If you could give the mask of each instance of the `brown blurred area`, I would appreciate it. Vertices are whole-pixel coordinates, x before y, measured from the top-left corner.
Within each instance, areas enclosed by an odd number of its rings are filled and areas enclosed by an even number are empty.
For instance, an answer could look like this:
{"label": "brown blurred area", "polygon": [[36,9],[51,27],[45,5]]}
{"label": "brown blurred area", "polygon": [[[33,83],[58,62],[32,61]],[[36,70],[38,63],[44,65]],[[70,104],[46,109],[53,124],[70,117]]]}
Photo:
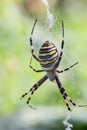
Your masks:
{"label": "brown blurred area", "polygon": [[26,4],[27,10],[31,13],[40,13],[38,12],[43,11],[44,7],[44,6],[41,0],[26,0]]}
{"label": "brown blurred area", "polygon": [[[25,12],[28,13],[30,15],[35,15],[39,16],[39,15],[44,17],[44,15],[46,12],[46,8],[43,2],[41,1],[43,0],[24,0],[20,1],[22,0],[18,0],[19,6],[23,12],[27,11]],[[52,8],[54,11],[54,8],[58,9],[58,6],[62,6],[60,5],[63,4],[63,0],[55,0],[51,1],[53,0],[49,0],[47,1],[48,3],[51,11]]]}

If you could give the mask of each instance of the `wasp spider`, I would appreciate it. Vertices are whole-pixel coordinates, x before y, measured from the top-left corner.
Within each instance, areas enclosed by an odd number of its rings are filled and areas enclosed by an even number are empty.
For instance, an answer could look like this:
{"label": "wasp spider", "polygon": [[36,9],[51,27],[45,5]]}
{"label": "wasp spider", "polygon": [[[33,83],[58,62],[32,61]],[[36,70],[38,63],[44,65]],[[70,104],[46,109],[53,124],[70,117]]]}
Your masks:
{"label": "wasp spider", "polygon": [[55,45],[55,44],[50,41],[45,41],[42,45],[39,50],[39,57],[36,56],[34,52],[33,45],[32,37],[33,33],[37,20],[38,19],[36,19],[33,26],[31,33],[30,39],[31,53],[34,58],[39,62],[42,68],[42,70],[37,70],[32,67],[32,56],[30,62],[30,67],[33,71],[38,72],[44,72],[45,70],[46,74],[44,77],[43,77],[35,84],[33,86],[29,91],[23,94],[21,98],[22,98],[29,94],[30,92],[30,95],[27,101],[27,103],[28,105],[31,99],[31,97],[34,93],[40,86],[43,83],[48,79],[51,81],[54,81],[55,80],[62,95],[65,101],[67,107],[70,112],[71,110],[69,103],[70,103],[74,106],[83,107],[80,105],[76,105],[75,101],[74,103],[73,101],[67,94],[60,80],[58,73],[63,73],[64,71],[68,71],[69,69],[73,67],[77,64],[79,63],[77,62],[75,63],[69,67],[63,70],[59,70],[57,69],[59,66],[62,58],[64,45],[64,24],[62,20],[62,35],[61,50],[59,54],[57,48]]}

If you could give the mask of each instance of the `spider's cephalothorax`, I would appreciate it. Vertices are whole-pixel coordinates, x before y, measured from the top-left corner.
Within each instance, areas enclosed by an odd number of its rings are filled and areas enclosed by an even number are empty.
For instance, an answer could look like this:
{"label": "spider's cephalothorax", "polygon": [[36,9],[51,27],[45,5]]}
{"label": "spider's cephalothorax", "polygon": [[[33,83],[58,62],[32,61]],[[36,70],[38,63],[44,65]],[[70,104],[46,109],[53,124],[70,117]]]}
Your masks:
{"label": "spider's cephalothorax", "polygon": [[[62,95],[66,103],[66,105],[69,111],[71,110],[70,106],[69,105],[70,102],[73,106],[84,107],[81,105],[75,105],[77,104],[72,101],[72,100],[67,94],[59,78],[58,74],[68,70],[77,64],[79,63],[77,62],[75,63],[69,67],[63,70],[58,70],[57,68],[59,67],[61,59],[62,59],[63,50],[64,46],[64,25],[62,20],[62,36],[61,49],[59,55],[56,47],[52,42],[48,41],[47,41],[44,43],[43,44],[40,48],[39,51],[39,56],[37,57],[34,53],[33,44],[32,37],[35,25],[36,25],[37,19],[36,19],[32,29],[30,39],[31,53],[34,58],[39,62],[42,68],[42,70],[37,70],[33,68],[31,64],[32,62],[32,56],[30,62],[30,67],[33,71],[38,72],[44,72],[45,70],[46,74],[44,77],[43,77],[35,84],[33,86],[29,91],[23,94],[21,98],[22,98],[29,94],[29,93],[31,94],[28,99],[27,102],[28,105],[31,99],[31,97],[34,93],[40,86],[40,85],[48,79],[51,81],[54,81],[55,80],[59,88],[60,92]],[[86,106],[85,104],[84,106]]]}

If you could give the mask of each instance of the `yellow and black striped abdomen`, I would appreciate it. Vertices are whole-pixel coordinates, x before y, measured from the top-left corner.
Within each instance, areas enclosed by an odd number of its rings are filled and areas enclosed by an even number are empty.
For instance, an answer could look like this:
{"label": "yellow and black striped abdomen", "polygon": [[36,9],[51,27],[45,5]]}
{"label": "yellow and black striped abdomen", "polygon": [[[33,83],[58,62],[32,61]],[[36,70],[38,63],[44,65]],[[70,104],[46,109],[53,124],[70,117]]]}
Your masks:
{"label": "yellow and black striped abdomen", "polygon": [[52,70],[58,60],[58,52],[56,47],[52,42],[46,41],[41,47],[39,51],[39,55],[40,63],[41,67],[48,70],[48,69]]}

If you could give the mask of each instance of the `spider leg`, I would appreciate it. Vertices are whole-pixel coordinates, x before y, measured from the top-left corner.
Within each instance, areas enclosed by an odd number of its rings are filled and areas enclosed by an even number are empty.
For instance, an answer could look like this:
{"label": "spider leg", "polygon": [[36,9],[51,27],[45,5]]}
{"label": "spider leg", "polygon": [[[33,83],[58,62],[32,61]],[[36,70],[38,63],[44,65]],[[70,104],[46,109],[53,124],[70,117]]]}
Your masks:
{"label": "spider leg", "polygon": [[62,58],[64,45],[64,24],[62,19],[62,38],[61,47],[61,51],[60,52],[58,61],[56,65],[55,66],[56,69],[59,65]]}
{"label": "spider leg", "polygon": [[41,84],[47,80],[48,76],[46,75],[42,78],[35,84],[33,86],[30,90],[21,96],[21,99],[25,97],[25,96],[29,94],[29,91],[31,95],[29,97],[27,101],[27,103],[28,105],[31,99],[31,97],[34,93],[40,86]]}
{"label": "spider leg", "polygon": [[63,70],[57,70],[56,72],[60,73],[64,73],[62,72],[67,71],[71,68],[78,64],[80,62],[77,62],[75,63],[69,67]]}
{"label": "spider leg", "polygon": [[46,70],[37,70],[32,67],[32,58],[31,56],[29,67],[35,72],[44,72]]}
{"label": "spider leg", "polygon": [[60,91],[60,92],[62,95],[66,103],[66,105],[69,111],[71,111],[71,109],[69,105],[70,102],[73,106],[77,106],[76,103],[73,102],[73,101],[67,94],[59,78],[57,74],[55,77],[55,78]]}
{"label": "spider leg", "polygon": [[31,52],[33,57],[38,61],[39,61],[39,59],[34,53],[33,45],[32,38],[33,33],[37,20],[38,19],[36,19],[33,26],[31,33],[30,40]]}

